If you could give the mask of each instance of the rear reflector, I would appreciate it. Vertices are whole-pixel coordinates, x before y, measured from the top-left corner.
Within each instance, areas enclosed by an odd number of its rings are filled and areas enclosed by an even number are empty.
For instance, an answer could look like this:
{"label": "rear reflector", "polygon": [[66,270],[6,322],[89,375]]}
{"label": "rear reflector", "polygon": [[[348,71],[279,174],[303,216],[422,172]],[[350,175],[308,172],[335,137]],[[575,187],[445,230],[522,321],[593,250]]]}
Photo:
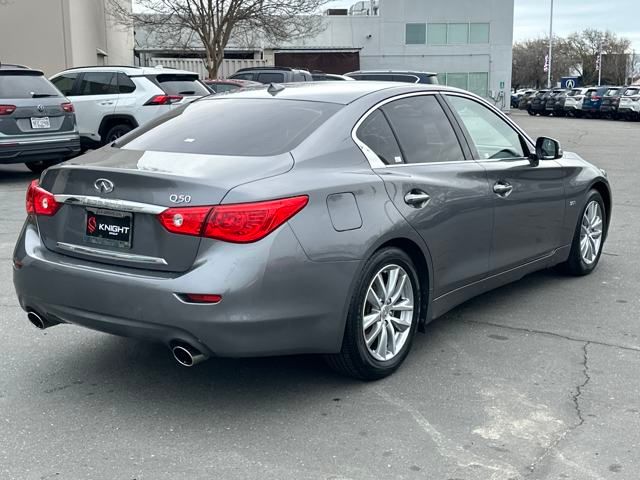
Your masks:
{"label": "rear reflector", "polygon": [[16,109],[16,106],[12,105],[0,105],[0,116],[5,115],[9,115],[13,113]]}
{"label": "rear reflector", "polygon": [[27,214],[31,215],[48,216],[54,216],[62,205],[57,202],[52,194],[39,186],[38,180],[32,181],[27,190],[26,199],[26,206]]}
{"label": "rear reflector", "polygon": [[156,95],[146,102],[145,105],[169,105],[182,101],[183,97],[179,95]]}
{"label": "rear reflector", "polygon": [[169,231],[173,233],[211,238],[233,243],[252,243],[265,237],[287,221],[304,208],[308,202],[308,195],[269,201],[239,204],[221,205],[210,207],[192,207],[170,208],[158,215],[159,221]]}
{"label": "rear reflector", "polygon": [[190,303],[207,304],[215,304],[219,303],[222,299],[222,295],[212,294],[183,294],[179,295],[183,300]]}
{"label": "rear reflector", "polygon": [[61,104],[61,108],[62,108],[64,112],[69,113],[73,113],[74,111],[74,107],[72,103],[66,102],[68,103],[65,103]]}

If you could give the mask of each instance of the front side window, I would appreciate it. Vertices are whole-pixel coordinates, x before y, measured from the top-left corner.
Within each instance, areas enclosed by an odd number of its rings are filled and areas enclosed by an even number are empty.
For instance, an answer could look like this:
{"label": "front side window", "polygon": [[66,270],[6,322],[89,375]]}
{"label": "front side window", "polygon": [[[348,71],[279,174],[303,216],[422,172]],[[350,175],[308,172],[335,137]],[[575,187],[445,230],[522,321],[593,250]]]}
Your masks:
{"label": "front side window", "polygon": [[117,76],[115,72],[88,72],[90,73],[85,73],[82,79],[79,90],[79,95],[87,96],[100,95],[107,95],[118,94]]}
{"label": "front side window", "polygon": [[56,87],[63,95],[68,96],[72,95],[73,91],[73,87],[78,76],[78,73],[68,73],[59,76],[53,79],[52,82]]}
{"label": "front side window", "polygon": [[370,114],[357,130],[356,135],[360,141],[369,147],[385,165],[399,164],[403,163],[402,154],[392,130],[384,115],[379,109]]}
{"label": "front side window", "polygon": [[460,161],[465,159],[463,153],[452,126],[435,96],[431,95],[410,97],[394,101],[383,106],[382,109],[387,116],[396,135],[404,156],[406,163],[427,163]]}
{"label": "front side window", "polygon": [[458,96],[448,95],[449,102],[454,110],[458,115],[472,140],[481,159],[522,158],[525,154],[520,136],[517,132],[495,113],[485,106],[470,99]]}

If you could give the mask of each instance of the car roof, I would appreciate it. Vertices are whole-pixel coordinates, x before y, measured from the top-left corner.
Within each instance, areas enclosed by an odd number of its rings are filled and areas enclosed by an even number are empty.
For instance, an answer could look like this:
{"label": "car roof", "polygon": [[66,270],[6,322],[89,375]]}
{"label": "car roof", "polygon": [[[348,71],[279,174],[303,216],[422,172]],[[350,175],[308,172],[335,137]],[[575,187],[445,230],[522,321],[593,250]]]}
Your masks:
{"label": "car roof", "polygon": [[95,71],[118,72],[122,72],[129,76],[153,75],[168,74],[180,74],[197,75],[197,73],[195,72],[164,67],[159,65],[154,67],[142,67],[122,65],[107,65],[103,66],[87,66],[70,68],[53,75],[56,76],[64,73],[73,72],[88,72]]}
{"label": "car roof", "polygon": [[[225,95],[225,98],[240,98],[263,99],[277,98],[287,100],[313,101],[342,104],[346,105],[364,96],[381,91],[394,89],[401,93],[438,91],[463,92],[459,89],[440,85],[420,84],[410,84],[398,82],[372,81],[359,81],[355,82],[303,82],[266,85],[262,88],[252,88],[248,90],[241,90]],[[221,97],[206,97],[206,99],[214,100]]]}

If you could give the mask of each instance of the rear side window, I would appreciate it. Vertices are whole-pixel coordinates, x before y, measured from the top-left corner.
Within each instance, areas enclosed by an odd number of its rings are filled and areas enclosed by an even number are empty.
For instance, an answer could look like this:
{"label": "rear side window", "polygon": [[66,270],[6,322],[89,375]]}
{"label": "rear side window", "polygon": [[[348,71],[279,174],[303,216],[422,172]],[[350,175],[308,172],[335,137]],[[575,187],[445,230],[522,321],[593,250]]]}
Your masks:
{"label": "rear side window", "polygon": [[370,114],[357,130],[356,135],[358,139],[370,148],[379,158],[384,163],[388,165],[403,163],[402,154],[392,130],[384,115],[379,109]]}
{"label": "rear side window", "polygon": [[118,94],[117,76],[115,72],[90,72],[84,74],[80,84],[79,95],[87,96],[98,95],[109,95]]}
{"label": "rear side window", "polygon": [[63,95],[68,96],[72,95],[73,91],[73,87],[78,76],[78,73],[68,73],[59,76],[52,80],[52,82],[54,85]]}
{"label": "rear side window", "polygon": [[125,149],[201,154],[241,156],[270,156],[288,152],[297,146],[323,123],[340,109],[342,105],[327,103],[271,99],[232,99],[220,97],[211,97],[204,100],[195,102],[175,111],[160,123],[152,122],[137,130],[138,134],[122,145]]}
{"label": "rear side window", "polygon": [[167,95],[185,95],[204,96],[210,94],[209,90],[202,84],[198,80],[197,75],[166,74],[156,75],[155,79],[158,84]]}
{"label": "rear side window", "polygon": [[284,82],[284,73],[262,72],[263,73],[258,73],[257,77],[257,81],[264,84],[273,83],[280,83]]}
{"label": "rear side window", "polygon": [[234,79],[245,80],[253,81],[254,79],[254,74],[249,72],[245,72],[247,73],[237,73],[231,76],[230,78]]}
{"label": "rear side window", "polygon": [[128,94],[133,93],[136,89],[136,85],[126,74],[122,73],[118,73],[118,89],[120,94]]}
{"label": "rear side window", "polygon": [[237,90],[241,87],[240,86],[235,84],[229,84],[220,83],[216,84],[211,84],[210,86],[216,93],[220,93],[233,91]]}
{"label": "rear side window", "polygon": [[24,99],[29,98],[60,97],[60,93],[43,75],[19,74],[15,74],[8,72],[2,72],[0,75],[0,98]]}
{"label": "rear side window", "polygon": [[392,102],[381,108],[387,116],[396,135],[407,163],[427,163],[461,161],[465,160],[462,150],[451,124],[445,114],[437,99],[433,95],[409,97]]}

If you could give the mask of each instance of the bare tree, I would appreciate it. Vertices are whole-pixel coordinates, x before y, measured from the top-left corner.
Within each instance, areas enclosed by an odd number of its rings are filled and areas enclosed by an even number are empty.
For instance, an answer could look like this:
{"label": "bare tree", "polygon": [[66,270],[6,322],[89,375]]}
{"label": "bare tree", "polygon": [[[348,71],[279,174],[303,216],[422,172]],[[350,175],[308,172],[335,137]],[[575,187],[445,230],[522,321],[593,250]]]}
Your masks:
{"label": "bare tree", "polygon": [[198,47],[204,49],[204,61],[210,77],[215,78],[224,57],[224,49],[232,37],[251,39],[261,38],[267,41],[277,41],[290,40],[316,34],[323,28],[321,18],[317,15],[319,8],[329,0],[136,0],[141,13],[133,13],[119,0],[108,0],[109,11],[117,22],[143,28],[169,48],[193,49]]}
{"label": "bare tree", "polygon": [[604,32],[593,29],[587,29],[580,33],[575,33],[569,36],[567,40],[573,49],[576,62],[575,68],[581,75],[583,79],[583,84],[596,84],[598,80],[597,60],[600,50],[602,50],[602,84],[625,84],[628,62],[628,53],[631,43],[628,39],[619,37],[614,33],[608,31]]}

